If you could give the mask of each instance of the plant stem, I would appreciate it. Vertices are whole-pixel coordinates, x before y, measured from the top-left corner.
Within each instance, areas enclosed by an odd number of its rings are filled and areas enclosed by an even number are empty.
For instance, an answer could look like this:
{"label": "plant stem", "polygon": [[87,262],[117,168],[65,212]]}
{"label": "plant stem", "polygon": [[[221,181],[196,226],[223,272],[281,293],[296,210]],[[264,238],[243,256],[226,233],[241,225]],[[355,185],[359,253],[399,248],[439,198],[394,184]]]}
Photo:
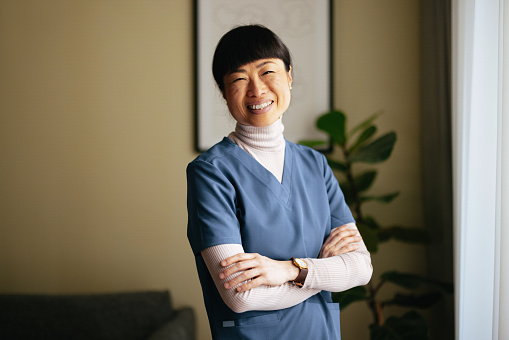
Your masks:
{"label": "plant stem", "polygon": [[381,303],[376,299],[376,296],[380,288],[384,282],[382,280],[375,288],[372,283],[368,283],[368,288],[370,293],[370,297],[367,302],[373,316],[374,324],[381,326],[384,324],[384,320]]}
{"label": "plant stem", "polygon": [[346,142],[344,146],[343,144],[341,147],[345,161],[346,172],[345,172],[347,180],[350,186],[351,190],[352,197],[354,204],[353,209],[356,215],[356,219],[357,223],[363,223],[363,215],[361,209],[361,204],[360,200],[354,179],[352,172],[352,165],[349,160],[349,153],[346,147]]}
{"label": "plant stem", "polygon": [[[349,160],[349,153],[346,147],[346,143],[341,146],[345,162],[346,171],[345,172],[347,180],[351,189],[352,199],[354,203],[353,209],[356,215],[356,223],[363,223],[363,215],[361,209],[361,202],[353,175],[352,170],[352,165]],[[384,320],[381,302],[376,299],[377,294],[384,282],[385,281],[381,281],[375,288],[372,282],[368,282],[369,295],[370,297],[367,302],[373,316],[374,324],[381,326],[384,324]]]}

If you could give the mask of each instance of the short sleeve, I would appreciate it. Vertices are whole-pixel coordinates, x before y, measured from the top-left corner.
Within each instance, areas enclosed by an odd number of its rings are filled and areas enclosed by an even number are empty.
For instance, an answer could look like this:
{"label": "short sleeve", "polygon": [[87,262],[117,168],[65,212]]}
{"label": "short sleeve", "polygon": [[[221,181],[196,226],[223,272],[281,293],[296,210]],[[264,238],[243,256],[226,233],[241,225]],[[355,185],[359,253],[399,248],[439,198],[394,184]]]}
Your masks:
{"label": "short sleeve", "polygon": [[331,216],[331,228],[335,228],[349,223],[354,223],[355,221],[352,214],[350,209],[345,201],[344,195],[338,183],[338,182],[326,160],[325,156],[323,156],[324,168],[324,176],[330,208]]}
{"label": "short sleeve", "polygon": [[188,228],[187,233],[190,244],[195,255],[209,247],[221,244],[242,244],[241,240],[239,222],[236,216],[236,195],[234,186],[215,165],[205,161],[195,160],[188,165],[187,170],[187,190]]}

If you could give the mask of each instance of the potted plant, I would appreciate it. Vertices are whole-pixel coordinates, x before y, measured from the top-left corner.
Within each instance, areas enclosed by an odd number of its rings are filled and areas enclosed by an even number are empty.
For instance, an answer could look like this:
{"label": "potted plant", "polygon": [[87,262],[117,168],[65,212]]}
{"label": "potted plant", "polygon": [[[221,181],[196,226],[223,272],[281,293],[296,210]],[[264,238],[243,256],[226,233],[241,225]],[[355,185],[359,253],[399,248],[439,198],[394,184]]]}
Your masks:
{"label": "potted plant", "polygon": [[[378,196],[368,195],[367,191],[371,188],[376,179],[377,171],[373,169],[354,171],[354,164],[361,163],[373,165],[386,161],[392,153],[397,137],[395,132],[389,132],[377,137],[377,128],[374,122],[380,114],[375,114],[351,129],[347,129],[347,120],[345,114],[335,109],[322,115],[316,121],[317,128],[328,135],[333,146],[340,150],[327,156],[328,162],[338,179],[347,203],[352,211],[358,228],[368,249],[372,255],[377,253],[380,244],[393,240],[410,243],[425,244],[429,242],[429,235],[425,229],[399,226],[381,226],[374,217],[364,214],[363,205],[367,202],[374,201],[384,204],[391,203],[400,193],[396,191]],[[351,303],[362,301],[366,302],[374,320],[370,326],[371,339],[413,339],[428,339],[428,329],[427,322],[417,310],[430,307],[440,300],[444,294],[452,293],[452,284],[440,282],[415,274],[396,271],[384,272],[378,279],[373,278],[367,285],[356,287],[340,293],[333,293],[333,300],[340,303],[342,311]],[[390,299],[382,301],[379,297],[379,292],[388,284],[393,284],[412,292],[398,292]],[[384,308],[392,305],[410,308],[408,312],[401,316],[391,316],[386,320],[383,313]],[[299,143],[313,147],[325,144],[325,141],[303,141]]]}

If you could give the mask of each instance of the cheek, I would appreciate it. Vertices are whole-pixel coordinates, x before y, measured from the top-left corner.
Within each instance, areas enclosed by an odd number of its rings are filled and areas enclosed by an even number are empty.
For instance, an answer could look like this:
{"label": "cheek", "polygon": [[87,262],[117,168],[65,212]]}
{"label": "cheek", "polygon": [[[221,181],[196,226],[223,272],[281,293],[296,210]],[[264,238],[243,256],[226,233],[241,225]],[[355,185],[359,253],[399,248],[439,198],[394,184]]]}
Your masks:
{"label": "cheek", "polygon": [[282,88],[282,90],[280,92],[281,99],[282,103],[287,104],[289,104],[291,97],[291,91],[289,90],[289,86],[288,88]]}
{"label": "cheek", "polygon": [[291,94],[289,87],[291,87],[290,86],[286,78],[282,79],[280,79],[276,82],[274,84],[274,88],[278,90],[279,95],[285,98],[290,98]]}
{"label": "cheek", "polygon": [[225,97],[226,103],[229,111],[232,116],[236,119],[238,119],[238,117],[242,115],[243,109],[243,102],[242,98],[243,98],[238,91],[231,90],[226,92]]}
{"label": "cheek", "polygon": [[225,100],[227,101],[228,105],[228,106],[233,105],[238,105],[242,102],[242,98],[241,91],[238,89],[230,89],[225,92]]}

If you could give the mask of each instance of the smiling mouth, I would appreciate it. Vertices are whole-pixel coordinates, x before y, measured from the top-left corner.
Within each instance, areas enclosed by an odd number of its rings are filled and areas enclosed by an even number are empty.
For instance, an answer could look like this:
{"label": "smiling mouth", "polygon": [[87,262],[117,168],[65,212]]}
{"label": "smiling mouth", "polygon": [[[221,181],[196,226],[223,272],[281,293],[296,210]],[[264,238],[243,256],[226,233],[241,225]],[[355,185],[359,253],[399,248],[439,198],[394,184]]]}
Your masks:
{"label": "smiling mouth", "polygon": [[251,110],[261,110],[271,105],[271,104],[275,102],[271,100],[271,101],[257,105],[248,105],[247,108]]}

